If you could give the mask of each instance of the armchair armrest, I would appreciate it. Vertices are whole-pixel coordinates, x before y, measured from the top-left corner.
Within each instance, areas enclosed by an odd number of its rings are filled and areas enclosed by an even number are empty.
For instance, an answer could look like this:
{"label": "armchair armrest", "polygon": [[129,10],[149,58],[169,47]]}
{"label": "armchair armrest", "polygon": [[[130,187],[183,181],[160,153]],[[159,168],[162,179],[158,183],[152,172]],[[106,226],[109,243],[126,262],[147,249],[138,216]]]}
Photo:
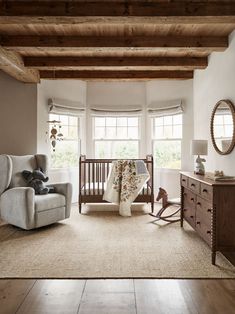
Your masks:
{"label": "armchair armrest", "polygon": [[70,215],[72,199],[72,184],[70,183],[53,183],[55,184],[46,185],[49,187],[54,187],[56,193],[58,193],[64,195],[66,199],[66,217],[67,219]]}
{"label": "armchair armrest", "polygon": [[0,201],[0,208],[1,218],[5,220],[11,224],[15,225],[27,230],[34,228],[35,220],[34,218],[35,214],[34,199],[35,193],[33,188],[27,187],[17,187],[5,191],[1,196]]}

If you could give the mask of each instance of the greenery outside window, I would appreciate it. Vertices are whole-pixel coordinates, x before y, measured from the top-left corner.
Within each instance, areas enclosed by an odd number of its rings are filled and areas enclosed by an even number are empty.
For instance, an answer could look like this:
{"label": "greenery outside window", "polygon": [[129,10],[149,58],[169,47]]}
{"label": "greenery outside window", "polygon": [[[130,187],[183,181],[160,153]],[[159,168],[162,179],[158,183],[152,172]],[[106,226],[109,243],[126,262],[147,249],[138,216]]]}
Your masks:
{"label": "greenery outside window", "polygon": [[54,153],[51,147],[51,168],[61,168],[78,167],[79,158],[80,152],[80,142],[79,132],[80,118],[76,116],[61,115],[53,114],[49,114],[49,121],[56,120],[61,121],[60,125],[62,126],[60,130],[63,135],[63,140],[57,141]]}
{"label": "greenery outside window", "polygon": [[93,132],[94,148],[95,158],[139,158],[139,139],[140,135],[139,126],[139,117],[106,117],[93,117]]}
{"label": "greenery outside window", "polygon": [[152,135],[153,141],[153,153],[155,161],[155,166],[158,168],[177,169],[181,169],[181,153],[182,131],[182,114],[177,114],[175,115],[170,115],[159,117],[153,117],[152,120],[153,131],[152,129],[153,137]]}

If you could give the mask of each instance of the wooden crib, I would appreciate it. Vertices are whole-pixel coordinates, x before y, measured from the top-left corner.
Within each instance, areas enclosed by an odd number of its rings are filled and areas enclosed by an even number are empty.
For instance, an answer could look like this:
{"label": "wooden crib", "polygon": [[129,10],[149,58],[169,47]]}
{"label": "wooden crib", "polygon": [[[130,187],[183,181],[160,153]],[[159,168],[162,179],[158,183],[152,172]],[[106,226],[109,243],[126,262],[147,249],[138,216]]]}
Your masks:
{"label": "wooden crib", "polygon": [[[82,203],[107,203],[103,200],[103,196],[105,187],[105,183],[108,176],[112,161],[116,159],[86,159],[86,155],[81,155],[79,161],[79,214],[82,210]],[[145,163],[150,175],[150,178],[137,197],[134,202],[145,203],[151,203],[151,210],[153,213],[154,207],[154,196],[153,173],[154,166],[153,163],[153,155],[147,155],[145,159],[142,159]]]}

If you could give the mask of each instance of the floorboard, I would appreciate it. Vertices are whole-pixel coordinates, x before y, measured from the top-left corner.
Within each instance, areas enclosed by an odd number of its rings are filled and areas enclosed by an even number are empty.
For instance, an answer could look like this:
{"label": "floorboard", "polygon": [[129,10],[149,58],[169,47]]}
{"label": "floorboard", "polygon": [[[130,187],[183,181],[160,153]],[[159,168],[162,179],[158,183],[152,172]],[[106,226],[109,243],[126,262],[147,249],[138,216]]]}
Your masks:
{"label": "floorboard", "polygon": [[72,314],[77,313],[77,309],[78,309],[85,284],[85,280],[37,280],[35,284],[25,299],[17,313],[18,314],[23,314],[27,313],[34,314],[45,314],[49,313],[64,314]]}
{"label": "floorboard", "polygon": [[11,314],[15,313],[19,314],[48,314],[52,313],[87,314],[148,314],[152,313],[177,314],[217,314],[221,313],[226,314],[235,314],[235,279],[201,279],[189,280],[184,279],[178,280],[158,279],[102,280],[22,280],[24,279],[6,280],[2,279],[0,282],[0,314]]}
{"label": "floorboard", "polygon": [[138,314],[149,314],[156,313],[161,314],[172,313],[176,314],[197,313],[193,307],[188,303],[183,294],[180,288],[181,282],[178,280],[166,280],[134,280],[136,297],[136,301],[138,312]]}
{"label": "floorboard", "polygon": [[29,292],[32,288],[36,281],[37,280],[25,280],[21,279],[23,280],[0,280],[0,313],[9,314],[15,313],[20,306],[23,302]]}

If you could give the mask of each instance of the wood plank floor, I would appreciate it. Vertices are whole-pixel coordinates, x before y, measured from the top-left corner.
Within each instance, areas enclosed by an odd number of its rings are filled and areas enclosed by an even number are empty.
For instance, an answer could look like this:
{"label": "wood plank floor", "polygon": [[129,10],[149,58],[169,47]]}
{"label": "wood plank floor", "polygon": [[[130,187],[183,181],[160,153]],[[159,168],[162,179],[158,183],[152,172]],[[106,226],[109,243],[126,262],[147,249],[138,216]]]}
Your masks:
{"label": "wood plank floor", "polygon": [[187,313],[214,314],[220,313],[225,314],[231,314],[235,313],[235,280],[217,280],[213,279],[201,280],[167,280],[163,279],[109,280],[30,280],[22,279],[8,280],[2,279],[0,282],[0,314],[7,314],[17,313],[38,314],[62,313],[90,314],[163,314],[183,314]]}

